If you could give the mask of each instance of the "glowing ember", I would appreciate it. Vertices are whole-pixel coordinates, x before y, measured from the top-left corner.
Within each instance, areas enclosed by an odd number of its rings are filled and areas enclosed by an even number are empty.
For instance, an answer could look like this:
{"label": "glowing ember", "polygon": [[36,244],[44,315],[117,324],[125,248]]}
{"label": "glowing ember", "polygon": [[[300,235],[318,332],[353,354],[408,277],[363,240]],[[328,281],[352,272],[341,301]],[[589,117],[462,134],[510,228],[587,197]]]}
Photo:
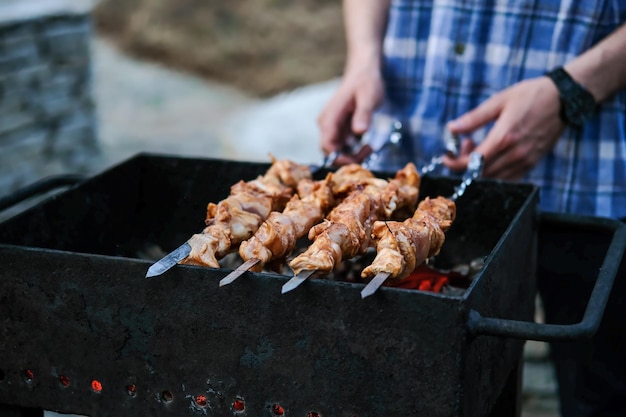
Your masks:
{"label": "glowing ember", "polygon": [[102,391],[103,387],[102,385],[99,381],[94,379],[91,383],[91,388],[93,392],[100,394]]}
{"label": "glowing ember", "polygon": [[274,404],[272,407],[272,411],[274,415],[280,416],[284,415],[284,408],[278,404]]}
{"label": "glowing ember", "polygon": [[198,395],[195,399],[196,404],[201,407],[206,407],[208,404],[207,397],[202,395]]}
{"label": "glowing ember", "polygon": [[399,288],[412,289],[416,289],[422,291],[441,293],[444,286],[448,285],[453,279],[455,286],[467,287],[470,281],[469,278],[456,272],[444,272],[436,270],[425,265],[420,265],[408,277],[397,282],[390,281],[388,285]]}

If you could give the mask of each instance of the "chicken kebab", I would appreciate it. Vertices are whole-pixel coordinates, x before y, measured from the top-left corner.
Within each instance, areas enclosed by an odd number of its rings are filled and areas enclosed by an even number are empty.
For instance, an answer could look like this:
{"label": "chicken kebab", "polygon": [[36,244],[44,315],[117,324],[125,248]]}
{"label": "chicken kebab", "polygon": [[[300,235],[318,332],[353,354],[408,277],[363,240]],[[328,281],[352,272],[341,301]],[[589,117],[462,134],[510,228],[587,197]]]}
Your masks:
{"label": "chicken kebab", "polygon": [[456,205],[455,201],[463,195],[472,182],[482,174],[483,164],[483,155],[477,152],[472,152],[469,156],[468,166],[460,184],[455,186],[453,195],[446,197],[439,197],[421,202],[412,217],[400,223],[388,222],[375,224],[373,237],[376,242],[377,250],[377,255],[371,265],[362,271],[362,278],[366,279],[373,276],[361,293],[362,298],[372,295],[389,277],[398,281],[410,275],[416,267],[432,256],[438,254],[445,240],[445,233],[456,218]]}
{"label": "chicken kebab", "polygon": [[309,276],[316,272],[329,273],[344,260],[365,253],[370,245],[372,227],[375,221],[389,218],[396,212],[407,207],[414,208],[417,203],[420,177],[414,164],[410,163],[397,172],[395,177],[389,181],[372,177],[356,181],[348,186],[349,191],[344,200],[332,209],[324,221],[312,227],[308,234],[309,240],[313,241],[306,251],[292,259],[289,264],[295,275],[292,279],[283,286],[283,293],[294,289]]}
{"label": "chicken kebab", "polygon": [[398,281],[408,276],[421,264],[427,259],[438,254],[445,240],[445,233],[452,224],[456,216],[456,203],[450,199],[443,197],[427,198],[420,202],[412,217],[401,222],[397,221],[375,221],[372,231],[372,236],[378,253],[370,265],[363,269],[361,275],[363,279],[372,279],[360,295],[364,298],[372,294],[388,278]]}
{"label": "chicken kebab", "polygon": [[239,255],[245,262],[220,281],[220,286],[230,284],[244,272],[248,270],[259,272],[267,265],[271,263],[271,269],[279,272],[286,258],[297,246],[298,240],[305,236],[313,226],[323,220],[330,210],[337,202],[342,200],[355,184],[375,178],[372,172],[357,164],[352,164],[341,167],[335,172],[329,173],[324,180],[316,181],[305,179],[298,184],[298,193],[292,197],[282,212],[273,211],[258,229],[251,238],[241,243],[239,251]]}
{"label": "chicken kebab", "polygon": [[213,267],[219,268],[219,260],[232,251],[237,250],[241,242],[250,238],[262,223],[273,210],[281,210],[293,196],[296,189],[301,180],[311,180],[311,172],[309,167],[297,164],[288,160],[277,160],[272,157],[272,165],[265,174],[247,182],[241,181],[231,187],[230,195],[218,203],[209,203],[207,208],[206,227],[201,233],[193,235],[187,242],[191,248],[190,254],[179,263]]}
{"label": "chicken kebab", "polygon": [[283,211],[273,211],[250,239],[242,242],[239,249],[239,255],[245,261],[256,260],[255,265],[248,269],[259,273],[263,270],[264,266],[272,261],[281,259],[290,253],[296,246],[297,240],[306,234],[311,227],[323,219],[327,211],[334,203],[331,180],[332,175],[330,173],[323,181],[301,181],[298,188],[298,193],[293,196]]}

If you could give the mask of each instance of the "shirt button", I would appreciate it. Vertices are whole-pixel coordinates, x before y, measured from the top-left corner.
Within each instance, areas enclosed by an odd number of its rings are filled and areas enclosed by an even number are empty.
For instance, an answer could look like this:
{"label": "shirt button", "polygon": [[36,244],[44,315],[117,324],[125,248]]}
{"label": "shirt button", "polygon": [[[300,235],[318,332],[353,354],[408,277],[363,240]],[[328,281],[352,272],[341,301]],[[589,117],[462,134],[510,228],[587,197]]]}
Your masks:
{"label": "shirt button", "polygon": [[461,43],[456,43],[454,47],[454,51],[456,55],[463,55],[465,51],[465,44]]}

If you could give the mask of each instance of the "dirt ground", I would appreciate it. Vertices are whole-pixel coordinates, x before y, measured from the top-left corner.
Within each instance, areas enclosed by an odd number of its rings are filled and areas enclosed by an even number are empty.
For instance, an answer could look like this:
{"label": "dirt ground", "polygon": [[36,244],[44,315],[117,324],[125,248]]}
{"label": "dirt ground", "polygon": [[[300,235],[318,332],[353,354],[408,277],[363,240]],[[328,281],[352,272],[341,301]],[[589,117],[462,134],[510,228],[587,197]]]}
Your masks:
{"label": "dirt ground", "polygon": [[344,63],[345,47],[340,0],[264,0],[244,1],[162,0],[100,0],[94,11],[94,20],[97,30],[127,52],[135,56],[156,61],[214,81],[224,82],[259,97],[266,97],[302,86],[335,78],[341,74]]}

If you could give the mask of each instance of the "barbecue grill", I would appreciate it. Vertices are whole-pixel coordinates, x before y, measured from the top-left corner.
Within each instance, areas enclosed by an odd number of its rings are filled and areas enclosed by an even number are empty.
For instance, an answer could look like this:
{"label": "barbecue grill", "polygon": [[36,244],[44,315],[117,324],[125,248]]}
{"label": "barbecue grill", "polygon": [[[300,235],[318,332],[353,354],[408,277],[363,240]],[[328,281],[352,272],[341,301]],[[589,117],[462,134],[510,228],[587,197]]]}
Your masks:
{"label": "barbecue grill", "polygon": [[[315,416],[332,417],[398,415],[443,416],[519,416],[521,363],[524,340],[568,340],[593,333],[608,297],[626,239],[621,223],[605,219],[549,215],[537,212],[538,191],[533,185],[477,180],[457,202],[457,218],[435,263],[441,268],[483,257],[486,264],[462,295],[449,295],[385,287],[367,299],[360,299],[363,284],[313,278],[294,291],[281,296],[281,288],[290,276],[248,272],[231,285],[219,289],[218,282],[231,270],[179,265],[157,278],[145,279],[151,252],[167,253],[201,230],[207,203],[227,197],[230,185],[263,174],[270,164],[140,154],[93,177],[82,180],[0,224],[0,403],[12,410],[43,409],[94,416]],[[599,275],[584,321],[568,326],[533,324],[538,240],[541,232],[580,231],[581,241],[590,241],[589,258],[590,272]],[[458,178],[424,177],[420,196],[451,195]],[[44,185],[21,194],[21,198],[44,190]],[[53,186],[69,184],[65,181],[52,181]],[[327,171],[319,170],[315,175],[321,179]]]}

